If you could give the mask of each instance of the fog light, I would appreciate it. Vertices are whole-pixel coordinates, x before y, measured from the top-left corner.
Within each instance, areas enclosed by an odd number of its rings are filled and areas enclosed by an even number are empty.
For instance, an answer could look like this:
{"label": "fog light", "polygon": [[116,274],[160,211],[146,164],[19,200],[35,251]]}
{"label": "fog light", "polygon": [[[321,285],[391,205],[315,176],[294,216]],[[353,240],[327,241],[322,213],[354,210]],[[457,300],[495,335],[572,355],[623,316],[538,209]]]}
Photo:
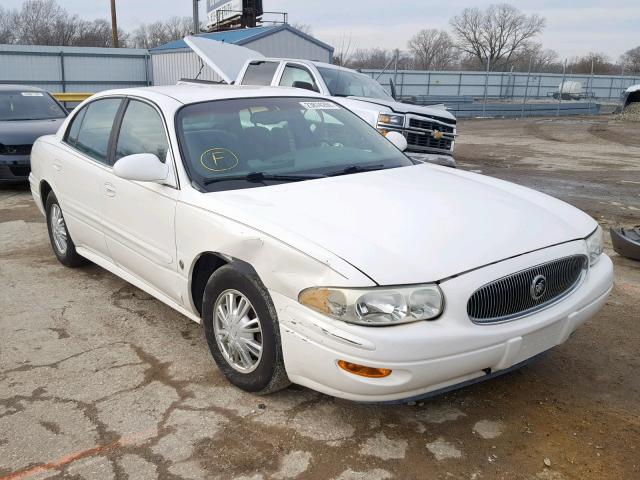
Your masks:
{"label": "fog light", "polygon": [[348,362],[343,360],[339,360],[338,363],[339,367],[348,372],[357,375],[369,378],[383,378],[388,376],[392,373],[391,369],[369,367],[361,365]]}

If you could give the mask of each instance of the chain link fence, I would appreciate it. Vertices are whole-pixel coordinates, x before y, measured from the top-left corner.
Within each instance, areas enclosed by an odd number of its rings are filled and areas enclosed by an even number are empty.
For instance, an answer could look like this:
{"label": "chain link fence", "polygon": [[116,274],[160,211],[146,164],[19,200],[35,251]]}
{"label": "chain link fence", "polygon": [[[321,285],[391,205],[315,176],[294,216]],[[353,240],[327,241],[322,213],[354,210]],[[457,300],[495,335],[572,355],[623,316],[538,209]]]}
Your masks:
{"label": "chain link fence", "polygon": [[[610,113],[618,106],[622,92],[631,85],[640,84],[640,74],[627,75],[623,72],[619,75],[561,74],[543,73],[456,71],[388,71],[367,69],[361,71],[379,82],[390,92],[390,81],[394,82],[397,97],[401,100],[423,105],[443,103],[453,112],[462,117],[479,116],[538,116]],[[561,93],[560,85],[565,85]]]}

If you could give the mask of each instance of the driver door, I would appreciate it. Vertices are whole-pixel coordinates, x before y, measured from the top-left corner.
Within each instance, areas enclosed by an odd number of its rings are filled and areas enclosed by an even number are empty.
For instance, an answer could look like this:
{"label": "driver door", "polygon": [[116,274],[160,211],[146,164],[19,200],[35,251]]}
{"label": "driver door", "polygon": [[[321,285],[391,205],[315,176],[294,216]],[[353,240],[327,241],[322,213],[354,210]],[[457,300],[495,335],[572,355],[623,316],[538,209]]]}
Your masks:
{"label": "driver door", "polygon": [[[103,191],[103,229],[106,243],[114,264],[175,301],[180,301],[177,285],[177,269],[175,231],[175,212],[179,191],[174,176],[165,184],[127,180],[119,177],[111,169],[105,181]],[[123,114],[116,127],[112,158],[114,163],[124,156],[140,153],[153,153],[162,161],[171,163],[169,171],[174,173],[173,162],[166,127],[160,111],[151,102],[135,99],[127,99]]]}

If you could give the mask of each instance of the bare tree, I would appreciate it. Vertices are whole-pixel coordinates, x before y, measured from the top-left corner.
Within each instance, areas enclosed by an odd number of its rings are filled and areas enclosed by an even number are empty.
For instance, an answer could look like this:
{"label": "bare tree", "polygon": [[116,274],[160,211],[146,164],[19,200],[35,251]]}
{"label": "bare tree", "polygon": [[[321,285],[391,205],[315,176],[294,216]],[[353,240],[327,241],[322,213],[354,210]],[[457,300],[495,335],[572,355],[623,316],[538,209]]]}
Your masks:
{"label": "bare tree", "polygon": [[352,48],[353,48],[351,36],[344,33],[342,33],[340,38],[336,45],[335,49],[335,53],[333,63],[337,65],[344,66],[350,62],[352,53],[353,53]]}
{"label": "bare tree", "polygon": [[624,66],[625,70],[630,73],[640,73],[640,46],[638,46],[629,50],[622,55],[620,59],[620,63]]}
{"label": "bare tree", "polygon": [[344,66],[355,69],[369,68],[374,69],[381,69],[386,67],[393,57],[394,53],[380,48],[374,48],[372,49],[358,49],[354,51],[349,60]]}
{"label": "bare tree", "polygon": [[567,71],[571,73],[586,74],[590,74],[593,65],[594,74],[613,74],[620,73],[620,67],[612,63],[606,54],[599,52],[591,52],[586,55],[571,59],[567,66]]}
{"label": "bare tree", "polygon": [[559,60],[559,55],[555,50],[545,49],[540,43],[534,42],[528,42],[516,56],[512,60],[510,67],[515,71],[525,72],[531,66],[531,71],[536,72],[558,73],[562,72],[562,64]]}
{"label": "bare tree", "polygon": [[414,66],[416,69],[429,70],[444,70],[452,67],[456,58],[456,50],[452,38],[446,31],[434,29],[424,29],[412,37],[408,43],[408,47],[413,56]]}
{"label": "bare tree", "polygon": [[[76,38],[73,45],[83,46],[100,47],[112,47],[112,34],[111,25],[109,21],[105,19],[97,19],[92,21],[81,21],[78,26]],[[119,45],[122,47],[126,46],[127,34],[119,29],[118,31]]]}
{"label": "bare tree", "polygon": [[528,41],[543,31],[546,21],[538,15],[527,15],[522,13],[516,8],[507,4],[498,4],[489,6],[485,11],[475,8],[467,8],[459,15],[452,18],[450,24],[457,39],[457,46],[460,51],[478,60],[485,69],[489,60],[490,68],[494,70],[502,68],[512,60],[524,47]]}
{"label": "bare tree", "polygon": [[307,24],[298,23],[294,23],[290,26],[308,35],[312,35],[312,28],[311,26]]}
{"label": "bare tree", "polygon": [[6,9],[0,6],[0,44],[7,44],[14,43],[15,37],[14,33],[15,25],[15,20],[16,12],[11,10]]}
{"label": "bare tree", "polygon": [[16,14],[15,35],[17,43],[36,45],[72,45],[79,21],[77,15],[71,15],[53,0],[29,0],[24,2],[20,11]]}
{"label": "bare tree", "polygon": [[149,49],[184,37],[192,32],[192,21],[191,17],[173,17],[165,22],[158,21],[148,24],[141,24],[132,34],[130,41],[134,47]]}

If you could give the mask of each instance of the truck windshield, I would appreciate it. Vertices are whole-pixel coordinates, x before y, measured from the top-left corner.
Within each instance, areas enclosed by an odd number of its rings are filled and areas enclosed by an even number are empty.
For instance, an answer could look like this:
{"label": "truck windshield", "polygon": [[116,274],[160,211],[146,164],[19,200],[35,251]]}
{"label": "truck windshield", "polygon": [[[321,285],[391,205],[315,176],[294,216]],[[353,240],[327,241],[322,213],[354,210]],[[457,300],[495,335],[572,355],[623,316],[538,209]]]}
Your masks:
{"label": "truck windshield", "polygon": [[265,186],[274,184],[413,165],[413,162],[358,116],[331,101],[306,97],[259,98],[220,100],[188,105],[182,108],[177,115],[177,130],[183,159],[192,181],[207,191],[215,191]]}
{"label": "truck windshield", "polygon": [[379,83],[363,74],[340,69],[321,67],[317,67],[332,96],[340,96],[344,97],[353,96],[373,98],[393,101],[393,99],[382,87]]}
{"label": "truck windshield", "polygon": [[0,121],[38,120],[47,119],[64,118],[67,114],[54,99],[47,92],[27,91],[0,91]]}

